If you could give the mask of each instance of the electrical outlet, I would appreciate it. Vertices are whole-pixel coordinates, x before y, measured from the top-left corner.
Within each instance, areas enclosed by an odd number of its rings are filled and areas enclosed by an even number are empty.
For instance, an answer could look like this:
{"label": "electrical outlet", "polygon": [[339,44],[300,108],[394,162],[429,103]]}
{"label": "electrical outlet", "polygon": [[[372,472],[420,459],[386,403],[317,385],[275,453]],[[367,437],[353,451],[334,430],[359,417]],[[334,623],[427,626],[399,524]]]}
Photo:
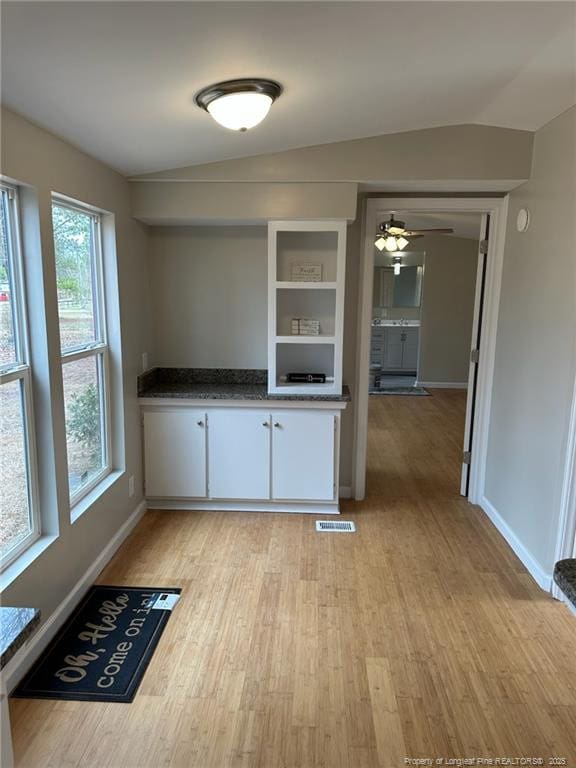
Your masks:
{"label": "electrical outlet", "polygon": [[148,353],[144,352],[141,357],[142,361],[142,372],[144,372],[148,369],[149,365],[148,360]]}
{"label": "electrical outlet", "polygon": [[128,483],[128,487],[129,497],[133,497],[135,493],[135,480],[133,475],[132,474],[129,478]]}

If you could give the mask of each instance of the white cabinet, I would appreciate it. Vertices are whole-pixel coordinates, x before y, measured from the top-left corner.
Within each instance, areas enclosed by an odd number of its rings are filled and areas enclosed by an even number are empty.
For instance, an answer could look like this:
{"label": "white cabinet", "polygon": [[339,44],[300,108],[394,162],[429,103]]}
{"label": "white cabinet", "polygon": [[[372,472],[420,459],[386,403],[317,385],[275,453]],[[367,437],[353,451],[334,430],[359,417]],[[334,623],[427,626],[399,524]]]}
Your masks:
{"label": "white cabinet", "polygon": [[269,402],[262,406],[208,406],[203,410],[182,405],[172,408],[155,403],[144,407],[145,480],[146,494],[158,506],[203,509],[272,510],[322,512],[337,512],[340,411],[346,406],[342,401],[329,408],[311,403],[304,407],[285,405],[275,411]]}
{"label": "white cabinet", "polygon": [[226,409],[214,410],[209,413],[209,481],[210,497],[216,499],[268,499],[270,495],[270,425],[269,414],[255,409]]}
{"label": "white cabinet", "polygon": [[145,484],[147,497],[179,497],[202,498],[207,496],[206,447],[206,415],[204,411],[193,409],[184,411],[150,411],[144,413]]}
{"label": "white cabinet", "polygon": [[272,415],[272,498],[282,500],[332,500],[335,496],[335,435],[336,420],[333,414],[320,412],[275,411]]}

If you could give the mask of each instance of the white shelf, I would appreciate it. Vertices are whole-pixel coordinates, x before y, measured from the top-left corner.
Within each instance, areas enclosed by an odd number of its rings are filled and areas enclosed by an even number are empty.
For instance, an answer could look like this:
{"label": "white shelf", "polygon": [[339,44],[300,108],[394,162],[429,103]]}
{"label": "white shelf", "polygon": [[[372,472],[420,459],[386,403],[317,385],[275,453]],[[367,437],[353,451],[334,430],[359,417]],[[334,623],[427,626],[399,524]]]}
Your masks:
{"label": "white shelf", "polygon": [[274,285],[278,289],[290,289],[299,290],[303,289],[308,290],[337,290],[337,282],[318,282],[276,281]]}
{"label": "white shelf", "polygon": [[323,384],[291,383],[283,382],[278,382],[275,388],[276,392],[281,392],[287,394],[304,394],[308,393],[313,394],[334,394],[334,386],[332,382],[327,382]]}
{"label": "white shelf", "polygon": [[275,343],[292,344],[336,344],[336,337],[329,335],[320,335],[315,336],[300,335],[278,336],[275,337]]}
{"label": "white shelf", "polygon": [[[339,395],[342,390],[342,360],[346,239],[347,226],[345,221],[292,221],[288,222],[268,222],[268,370],[269,392],[273,394],[316,394]],[[297,319],[318,320],[321,333],[317,336],[291,335],[292,320]],[[321,266],[322,281],[314,282],[293,280],[295,266]],[[322,374],[332,380],[322,384],[311,384],[281,381],[290,373],[310,373]]]}

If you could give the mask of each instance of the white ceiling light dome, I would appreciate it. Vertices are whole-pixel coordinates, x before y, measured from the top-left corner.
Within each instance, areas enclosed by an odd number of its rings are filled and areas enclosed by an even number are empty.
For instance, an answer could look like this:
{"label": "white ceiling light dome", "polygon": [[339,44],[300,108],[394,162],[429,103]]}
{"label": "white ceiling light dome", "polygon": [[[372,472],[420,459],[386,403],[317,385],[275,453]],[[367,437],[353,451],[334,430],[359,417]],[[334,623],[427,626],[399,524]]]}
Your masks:
{"label": "white ceiling light dome", "polygon": [[210,114],[218,124],[231,130],[243,132],[258,125],[267,115],[273,102],[278,98],[282,91],[281,85],[275,81],[255,78],[246,78],[217,83],[199,91],[194,98],[195,103]]}

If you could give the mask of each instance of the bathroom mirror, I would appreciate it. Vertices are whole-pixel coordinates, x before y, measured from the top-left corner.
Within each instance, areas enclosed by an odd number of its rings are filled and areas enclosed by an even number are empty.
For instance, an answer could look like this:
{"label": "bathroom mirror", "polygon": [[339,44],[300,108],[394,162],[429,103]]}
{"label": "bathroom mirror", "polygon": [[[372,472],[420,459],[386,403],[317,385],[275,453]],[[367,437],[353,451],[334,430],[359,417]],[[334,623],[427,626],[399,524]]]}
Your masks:
{"label": "bathroom mirror", "polygon": [[401,267],[398,275],[394,275],[394,269],[390,266],[376,266],[374,270],[374,295],[373,306],[377,308],[419,308],[421,301],[423,267],[419,265],[407,265]]}

